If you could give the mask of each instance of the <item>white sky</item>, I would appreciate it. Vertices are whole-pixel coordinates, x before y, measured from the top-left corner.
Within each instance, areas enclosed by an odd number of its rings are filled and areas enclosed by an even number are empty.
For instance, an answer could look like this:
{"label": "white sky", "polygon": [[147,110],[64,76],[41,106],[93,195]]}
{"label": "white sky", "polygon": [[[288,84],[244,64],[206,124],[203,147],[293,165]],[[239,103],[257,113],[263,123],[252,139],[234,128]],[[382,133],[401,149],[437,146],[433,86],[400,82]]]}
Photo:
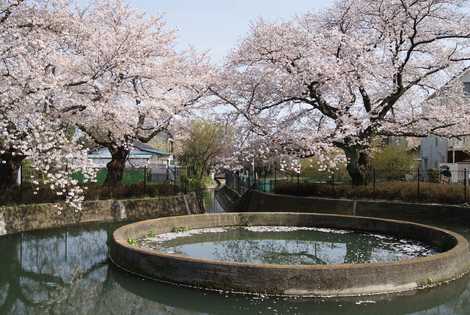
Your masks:
{"label": "white sky", "polygon": [[199,50],[209,51],[214,61],[220,62],[248,31],[250,22],[261,17],[268,20],[286,20],[308,11],[321,9],[331,4],[334,0],[230,0],[128,0],[129,4],[144,10],[152,15],[163,14],[169,26],[177,29],[179,46],[184,47],[190,45]]}

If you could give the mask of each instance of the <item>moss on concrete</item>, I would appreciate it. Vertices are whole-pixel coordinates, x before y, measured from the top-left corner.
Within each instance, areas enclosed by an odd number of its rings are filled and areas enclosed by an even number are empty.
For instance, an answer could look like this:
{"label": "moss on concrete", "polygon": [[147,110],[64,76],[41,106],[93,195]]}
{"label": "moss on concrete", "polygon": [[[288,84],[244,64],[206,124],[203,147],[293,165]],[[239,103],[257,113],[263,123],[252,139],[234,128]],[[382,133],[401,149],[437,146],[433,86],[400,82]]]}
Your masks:
{"label": "moss on concrete", "polygon": [[106,200],[85,202],[82,211],[76,212],[70,209],[62,211],[60,215],[53,204],[41,204],[23,205],[8,207],[0,207],[0,235],[42,229],[53,228],[90,222],[115,222],[133,220],[202,213],[195,193],[191,193],[186,195],[180,195],[167,197],[123,200]]}

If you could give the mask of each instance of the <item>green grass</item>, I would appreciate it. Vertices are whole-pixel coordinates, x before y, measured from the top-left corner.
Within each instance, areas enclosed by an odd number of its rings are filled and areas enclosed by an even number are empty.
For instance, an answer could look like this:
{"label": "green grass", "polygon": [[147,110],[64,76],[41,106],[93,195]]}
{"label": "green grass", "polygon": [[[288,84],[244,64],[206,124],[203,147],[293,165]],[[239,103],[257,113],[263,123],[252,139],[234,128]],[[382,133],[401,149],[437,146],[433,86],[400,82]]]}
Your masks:
{"label": "green grass", "polygon": [[[144,182],[145,176],[145,169],[127,169],[124,171],[122,183],[124,185],[132,185]],[[97,173],[96,179],[96,183],[102,185],[105,181],[107,174],[107,169],[100,169]],[[72,175],[73,178],[79,181],[79,183],[84,183],[84,175],[79,172]]]}

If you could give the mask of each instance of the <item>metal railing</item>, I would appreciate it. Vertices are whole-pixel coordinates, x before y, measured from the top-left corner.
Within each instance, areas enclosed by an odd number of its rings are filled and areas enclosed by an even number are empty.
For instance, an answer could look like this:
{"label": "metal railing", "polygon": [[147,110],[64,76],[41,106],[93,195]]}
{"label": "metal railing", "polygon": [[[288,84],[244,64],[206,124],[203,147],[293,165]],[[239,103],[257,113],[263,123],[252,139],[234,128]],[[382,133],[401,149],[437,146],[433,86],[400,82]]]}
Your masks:
{"label": "metal railing", "polygon": [[365,184],[360,186],[354,186],[349,175],[344,172],[319,172],[315,174],[304,174],[271,169],[269,173],[262,170],[253,173],[249,171],[233,172],[226,172],[226,184],[240,194],[244,194],[247,190],[252,189],[270,193],[287,193],[297,195],[317,195],[335,197],[366,198],[371,199],[393,199],[426,202],[437,202],[457,204],[469,203],[470,199],[469,187],[470,171],[466,169],[450,172],[444,169],[424,171],[420,168],[412,169],[391,169],[387,170],[371,168],[367,174]]}

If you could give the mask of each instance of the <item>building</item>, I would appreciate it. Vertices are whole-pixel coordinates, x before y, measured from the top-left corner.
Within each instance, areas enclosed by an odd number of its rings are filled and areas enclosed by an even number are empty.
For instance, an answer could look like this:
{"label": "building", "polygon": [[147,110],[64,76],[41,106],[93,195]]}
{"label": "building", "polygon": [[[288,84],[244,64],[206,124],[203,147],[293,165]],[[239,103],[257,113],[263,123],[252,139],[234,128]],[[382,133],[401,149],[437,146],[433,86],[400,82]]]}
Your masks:
{"label": "building", "polygon": [[[466,170],[470,171],[470,137],[464,137],[460,139],[448,139],[435,136],[430,136],[421,140],[421,144],[420,153],[422,173],[426,175],[431,170],[441,171],[446,168],[448,168],[452,174],[451,178],[451,182],[455,183],[463,181]],[[449,86],[454,85],[461,89],[464,96],[468,96],[470,101],[470,71],[469,71],[449,82],[443,89]]]}
{"label": "building", "polygon": [[[178,172],[176,162],[174,156],[174,141],[172,135],[168,132],[162,132],[153,139],[150,144],[147,144],[139,142],[134,142],[131,147],[126,163],[126,168],[147,168],[147,169],[152,181],[159,182],[167,180],[173,180]],[[111,161],[111,154],[107,148],[103,147],[92,149],[88,154],[88,158],[91,160],[95,167],[101,169],[106,168],[107,164]]]}
{"label": "building", "polygon": [[[138,142],[136,142],[131,147],[126,163],[126,168],[139,168],[157,166],[168,166],[173,163],[173,157],[171,153],[159,150],[149,145]],[[96,168],[106,168],[106,166],[111,160],[111,153],[106,147],[100,147],[90,151],[87,156],[93,163]]]}
{"label": "building", "polygon": [[422,139],[420,149],[421,165],[421,169],[424,171],[423,174],[427,173],[431,169],[439,169],[442,163],[448,163],[449,149],[449,143],[447,139],[442,138],[435,136],[429,136],[429,137]]}

